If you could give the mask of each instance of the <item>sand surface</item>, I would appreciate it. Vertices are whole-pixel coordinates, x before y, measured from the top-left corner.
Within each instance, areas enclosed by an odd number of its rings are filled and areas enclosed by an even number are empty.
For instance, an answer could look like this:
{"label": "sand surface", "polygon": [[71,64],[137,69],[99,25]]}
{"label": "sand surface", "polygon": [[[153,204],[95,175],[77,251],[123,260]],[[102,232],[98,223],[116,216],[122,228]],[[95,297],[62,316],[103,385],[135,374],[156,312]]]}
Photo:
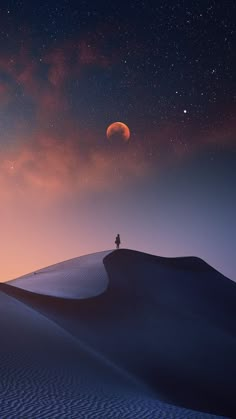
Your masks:
{"label": "sand surface", "polygon": [[77,299],[82,298],[86,298],[98,295],[106,289],[108,283],[108,279],[106,271],[102,262],[103,258],[112,251],[105,251],[79,257],[44,268],[20,277],[14,280],[8,281],[8,284],[16,286],[19,288],[27,290],[35,293],[53,296],[57,297]]}
{"label": "sand surface", "polygon": [[[103,263],[104,253],[96,254],[94,259],[99,279],[104,268],[109,281],[108,286],[102,294],[92,298],[81,299],[81,294],[77,294],[75,275],[71,275],[71,260],[61,264],[59,283],[65,282],[68,287],[70,297],[64,298],[45,294],[44,282],[40,282],[40,294],[15,287],[17,281],[0,285],[0,325],[1,329],[0,366],[1,381],[0,398],[1,418],[133,418],[202,418],[235,417],[234,389],[235,321],[232,317],[235,303],[235,286],[227,279],[203,262],[196,259],[168,260],[126,250],[107,253]],[[83,272],[79,267],[84,265],[76,260],[79,282],[83,280]],[[56,280],[50,289],[56,291]]]}

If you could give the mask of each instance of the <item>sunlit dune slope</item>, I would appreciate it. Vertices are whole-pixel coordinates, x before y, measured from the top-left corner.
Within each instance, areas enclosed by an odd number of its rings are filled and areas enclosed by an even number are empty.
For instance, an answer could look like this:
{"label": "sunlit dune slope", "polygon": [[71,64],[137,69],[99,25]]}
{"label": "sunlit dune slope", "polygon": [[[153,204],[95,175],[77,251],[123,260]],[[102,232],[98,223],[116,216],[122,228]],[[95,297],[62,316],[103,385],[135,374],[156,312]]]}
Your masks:
{"label": "sunlit dune slope", "polygon": [[102,262],[104,257],[109,253],[109,251],[105,251],[83,256],[82,256],[41,269],[13,280],[6,282],[9,284],[25,290],[41,294],[65,298],[86,298],[100,294],[106,289],[108,280],[106,271]]}

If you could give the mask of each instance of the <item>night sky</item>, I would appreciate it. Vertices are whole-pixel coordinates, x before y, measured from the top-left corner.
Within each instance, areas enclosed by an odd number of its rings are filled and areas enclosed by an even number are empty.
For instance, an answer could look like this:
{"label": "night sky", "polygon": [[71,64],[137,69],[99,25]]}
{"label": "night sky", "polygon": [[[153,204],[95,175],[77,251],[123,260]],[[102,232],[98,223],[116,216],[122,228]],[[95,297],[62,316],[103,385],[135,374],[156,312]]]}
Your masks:
{"label": "night sky", "polygon": [[[235,218],[236,194],[236,3],[232,1],[193,0],[171,1],[39,1],[1,1],[0,10],[0,243],[1,256],[0,280],[4,281],[47,265],[83,254],[113,248],[116,234],[120,232],[122,246],[165,256],[199,256],[232,279],[236,280],[235,270],[236,266],[235,247],[236,227]],[[131,135],[129,141],[106,137],[107,126],[116,121],[121,121],[129,127]]]}

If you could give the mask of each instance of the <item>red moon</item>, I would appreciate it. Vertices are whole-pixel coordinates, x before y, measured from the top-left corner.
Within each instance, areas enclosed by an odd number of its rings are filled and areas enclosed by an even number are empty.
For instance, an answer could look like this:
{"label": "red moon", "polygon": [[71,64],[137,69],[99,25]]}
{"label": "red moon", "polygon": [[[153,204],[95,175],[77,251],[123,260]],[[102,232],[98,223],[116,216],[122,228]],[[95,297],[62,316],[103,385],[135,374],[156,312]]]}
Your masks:
{"label": "red moon", "polygon": [[108,139],[111,139],[114,135],[114,137],[117,136],[121,137],[124,141],[128,141],[130,137],[130,131],[127,125],[121,122],[115,122],[108,126],[106,133]]}

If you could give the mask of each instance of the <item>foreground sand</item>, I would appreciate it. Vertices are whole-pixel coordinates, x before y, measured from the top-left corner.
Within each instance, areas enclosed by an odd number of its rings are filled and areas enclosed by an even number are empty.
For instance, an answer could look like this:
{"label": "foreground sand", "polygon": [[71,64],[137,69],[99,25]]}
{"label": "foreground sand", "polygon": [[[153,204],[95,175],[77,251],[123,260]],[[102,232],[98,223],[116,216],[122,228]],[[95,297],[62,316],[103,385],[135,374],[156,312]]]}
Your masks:
{"label": "foreground sand", "polygon": [[[1,379],[0,402],[1,418],[151,418],[202,418],[233,417],[234,407],[229,370],[235,348],[234,324],[229,320],[235,289],[231,282],[197,260],[164,261],[154,257],[124,250],[106,255],[104,263],[109,279],[108,289],[98,297],[81,300],[56,297],[51,295],[57,292],[56,281],[50,288],[51,296],[36,294],[4,283],[0,288],[0,325],[1,329],[0,368]],[[68,268],[62,266],[68,282],[72,262]],[[76,283],[73,275],[73,284],[68,284],[71,293]],[[214,281],[214,297],[208,295]],[[226,304],[223,314],[221,304]],[[80,287],[79,283],[76,289],[77,296]],[[64,282],[62,273],[59,282]],[[103,253],[100,262],[103,267]],[[197,412],[203,410],[211,414]],[[105,279],[101,277],[101,286]],[[220,362],[220,356],[226,357]],[[235,368],[232,364],[232,374]]]}

